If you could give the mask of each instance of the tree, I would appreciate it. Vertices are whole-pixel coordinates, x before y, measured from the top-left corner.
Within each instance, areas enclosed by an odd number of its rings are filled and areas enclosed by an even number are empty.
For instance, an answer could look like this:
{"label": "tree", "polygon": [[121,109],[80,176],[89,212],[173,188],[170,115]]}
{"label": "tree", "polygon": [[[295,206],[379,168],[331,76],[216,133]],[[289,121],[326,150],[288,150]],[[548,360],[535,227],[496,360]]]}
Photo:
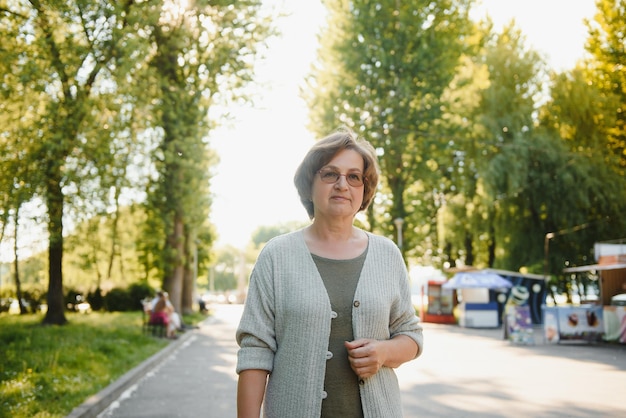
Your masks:
{"label": "tree", "polygon": [[[551,135],[560,137],[567,150],[569,163],[559,173],[559,179],[573,178],[569,184],[559,184],[567,190],[566,199],[556,199],[562,205],[557,209],[561,223],[555,222],[549,225],[548,231],[554,233],[554,237],[550,242],[548,265],[549,274],[559,275],[564,266],[586,265],[593,262],[592,248],[595,242],[623,237],[626,226],[623,214],[626,210],[626,166],[624,117],[626,98],[625,44],[626,4],[619,0],[598,0],[596,6],[598,10],[592,22],[588,21],[589,35],[586,45],[589,55],[570,71],[552,75],[551,98],[540,111],[541,128]],[[559,286],[564,287],[569,279],[561,276]]]}
{"label": "tree", "polygon": [[609,112],[611,117],[607,120],[600,121],[607,128],[606,146],[612,155],[613,165],[617,173],[623,177],[626,173],[626,67],[626,33],[624,29],[626,25],[626,0],[596,0],[597,12],[593,20],[586,22],[589,29],[589,35],[586,45],[586,50],[591,54],[587,62],[587,80],[603,95],[603,99],[596,105],[604,107],[601,113]]}
{"label": "tree", "polygon": [[[99,289],[105,292],[114,287],[126,287],[133,283],[144,282],[155,288],[160,285],[160,281],[153,278],[147,280],[142,274],[141,265],[138,261],[138,243],[142,240],[141,229],[141,223],[145,217],[139,204],[129,207],[120,207],[117,215],[118,221],[114,220],[107,214],[94,216],[76,225],[66,240],[66,248],[63,267],[65,279],[63,284],[69,287],[93,292]],[[117,231],[114,235],[112,230],[112,222],[118,222]]]}
{"label": "tree", "polygon": [[[62,262],[63,257],[64,229],[63,219],[69,194],[78,195],[84,180],[80,175],[81,167],[96,166],[100,153],[89,153],[106,149],[107,135],[90,136],[90,118],[102,104],[102,98],[111,87],[106,81],[112,79],[112,63],[119,52],[118,48],[132,31],[126,18],[133,7],[140,7],[131,2],[101,2],[79,1],[68,3],[43,3],[38,0],[13,2],[1,11],[4,17],[0,37],[6,47],[0,50],[0,59],[14,76],[13,82],[1,85],[7,103],[29,103],[16,117],[27,121],[27,127],[22,131],[33,144],[29,148],[21,147],[27,161],[37,163],[39,176],[33,186],[34,192],[41,194],[46,205],[49,242],[49,263],[48,308],[43,324],[62,324],[66,322],[64,312]],[[7,131],[14,129],[16,125],[10,125]]]}
{"label": "tree", "polygon": [[533,112],[536,106],[536,100],[542,89],[541,77],[542,63],[537,53],[526,48],[523,35],[512,21],[502,32],[486,40],[484,53],[478,56],[479,62],[484,65],[487,73],[487,86],[481,90],[478,105],[475,109],[472,119],[476,125],[471,144],[466,144],[464,166],[468,168],[468,174],[475,176],[472,182],[474,188],[468,196],[475,202],[474,215],[479,219],[472,224],[480,228],[469,231],[471,245],[482,261],[489,267],[511,268],[515,265],[526,265],[531,259],[528,249],[533,247],[533,237],[543,237],[542,233],[532,233],[540,226],[531,217],[529,205],[533,205],[525,194],[534,188],[528,175],[532,172],[532,151],[539,148],[534,130]]}
{"label": "tree", "polygon": [[148,210],[157,215],[159,230],[164,232],[163,243],[156,243],[161,249],[160,265],[163,276],[163,288],[167,290],[176,309],[183,312],[190,312],[193,303],[195,250],[200,243],[199,236],[208,236],[202,230],[208,217],[210,204],[209,183],[209,168],[214,159],[205,141],[212,124],[207,118],[209,110],[217,99],[230,100],[241,96],[241,87],[252,78],[252,63],[261,43],[270,33],[270,19],[260,12],[261,1],[215,3],[203,1],[196,3],[193,8],[172,8],[164,1],[159,12],[154,14],[151,21],[151,39],[155,47],[155,53],[150,62],[151,77],[156,87],[153,94],[157,97],[155,128],[159,129],[159,144],[154,155],[157,178],[150,186],[148,198]]}
{"label": "tree", "polygon": [[38,146],[37,139],[32,136],[30,123],[39,109],[32,104],[44,99],[41,92],[13,87],[20,84],[20,74],[14,72],[13,62],[18,58],[20,42],[19,27],[8,20],[0,27],[1,33],[7,33],[6,41],[3,37],[3,46],[0,50],[0,57],[3,52],[8,59],[0,59],[0,91],[3,98],[9,98],[13,100],[0,100],[0,160],[0,189],[2,197],[0,204],[0,221],[1,225],[0,242],[4,240],[9,223],[13,222],[13,237],[14,277],[17,298],[21,314],[27,311],[22,303],[22,296],[20,272],[20,261],[18,256],[20,215],[23,205],[35,196],[35,186],[43,180],[37,167],[38,162],[32,158],[32,152]]}
{"label": "tree", "polygon": [[329,18],[327,28],[321,39],[320,65],[312,70],[307,97],[311,118],[311,130],[322,136],[342,125],[347,125],[366,137],[379,150],[382,175],[382,200],[391,207],[381,209],[377,218],[370,213],[370,228],[377,228],[390,236],[395,235],[393,219],[403,218],[405,235],[403,250],[410,249],[409,253],[427,251],[420,245],[435,234],[436,205],[433,190],[437,190],[438,159],[448,143],[439,128],[442,94],[453,78],[466,47],[466,39],[473,29],[468,17],[469,1],[459,0],[422,1],[418,0],[401,2],[393,0],[375,2],[328,0]]}
{"label": "tree", "polygon": [[239,250],[231,246],[227,246],[216,250],[215,264],[212,266],[213,282],[213,290],[224,292],[225,291],[233,290],[237,288],[237,270],[241,263],[242,254]]}
{"label": "tree", "polygon": [[[232,2],[216,5],[205,1],[197,2],[192,10],[184,10],[168,0],[137,4],[133,1],[96,3],[82,0],[68,3],[43,3],[34,0],[11,2],[2,12],[0,61],[3,69],[1,107],[11,113],[2,119],[12,122],[2,127],[3,146],[13,146],[21,160],[37,166],[32,183],[32,195],[41,195],[46,204],[49,241],[49,275],[48,308],[44,324],[65,324],[63,296],[64,217],[72,211],[75,219],[103,214],[113,208],[109,271],[118,250],[116,240],[120,197],[130,184],[127,180],[129,165],[140,166],[132,152],[133,145],[143,146],[142,150],[156,149],[157,161],[150,172],[139,173],[156,178],[169,194],[161,194],[156,204],[170,205],[150,234],[163,234],[154,239],[168,242],[166,254],[177,263],[160,263],[176,272],[176,276],[166,276],[172,287],[178,286],[182,270],[190,271],[190,249],[198,236],[207,237],[205,228],[210,202],[208,195],[208,167],[214,160],[206,148],[206,132],[213,125],[207,121],[208,106],[238,97],[239,87],[251,78],[252,56],[268,32],[270,18],[257,15],[260,1]],[[2,182],[3,190],[8,190],[19,182]]]}
{"label": "tree", "polygon": [[305,223],[297,221],[293,221],[291,222],[283,223],[275,225],[267,226],[261,226],[256,229],[252,234],[251,240],[254,247],[259,249],[263,247],[269,240],[279,235],[294,231],[301,228],[305,227],[307,225]]}
{"label": "tree", "polygon": [[549,257],[546,261],[548,274],[559,276],[563,267],[589,264],[593,258],[592,250],[594,243],[604,239],[621,238],[626,228],[622,215],[626,209],[626,181],[616,170],[614,155],[611,147],[607,145],[608,130],[605,123],[615,116],[604,103],[608,98],[585,78],[585,73],[580,67],[570,71],[552,75],[551,99],[540,109],[540,130],[546,134],[559,139],[563,162],[555,170],[556,174],[550,187],[544,186],[551,198],[546,200],[546,211],[552,215],[546,218],[546,232],[554,235],[549,244]]}

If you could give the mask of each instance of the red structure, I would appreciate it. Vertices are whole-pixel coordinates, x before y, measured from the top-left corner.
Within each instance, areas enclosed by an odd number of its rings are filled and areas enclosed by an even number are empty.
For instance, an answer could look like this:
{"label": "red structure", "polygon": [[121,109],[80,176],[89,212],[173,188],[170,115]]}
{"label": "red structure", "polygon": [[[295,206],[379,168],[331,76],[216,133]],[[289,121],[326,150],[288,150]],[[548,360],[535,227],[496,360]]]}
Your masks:
{"label": "red structure", "polygon": [[456,299],[454,296],[454,290],[450,289],[443,289],[442,286],[444,282],[432,281],[428,281],[428,287],[427,291],[428,301],[426,312],[422,312],[421,316],[423,321],[426,322],[448,324],[456,324],[456,320],[453,313],[454,308],[456,304]]}

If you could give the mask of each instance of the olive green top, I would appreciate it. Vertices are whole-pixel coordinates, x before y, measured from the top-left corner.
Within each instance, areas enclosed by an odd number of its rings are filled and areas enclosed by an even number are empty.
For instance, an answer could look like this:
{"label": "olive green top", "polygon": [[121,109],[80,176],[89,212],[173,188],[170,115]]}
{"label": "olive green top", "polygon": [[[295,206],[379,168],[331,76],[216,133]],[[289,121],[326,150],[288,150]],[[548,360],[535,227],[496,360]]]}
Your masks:
{"label": "olive green top", "polygon": [[351,368],[344,342],[353,340],[352,319],[352,306],[356,289],[367,251],[358,257],[348,260],[337,260],[320,257],[313,254],[313,257],[330,299],[331,309],[337,314],[332,321],[328,349],[330,358],[327,363],[324,385],[327,397],[323,400],[321,417],[363,418],[358,382],[358,377]]}

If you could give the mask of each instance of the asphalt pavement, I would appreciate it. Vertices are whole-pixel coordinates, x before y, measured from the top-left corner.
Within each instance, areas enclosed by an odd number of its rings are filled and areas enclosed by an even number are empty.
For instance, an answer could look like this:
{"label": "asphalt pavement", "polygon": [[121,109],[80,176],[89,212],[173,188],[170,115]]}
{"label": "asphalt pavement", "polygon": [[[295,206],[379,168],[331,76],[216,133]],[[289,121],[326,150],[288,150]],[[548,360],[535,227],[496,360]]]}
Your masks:
{"label": "asphalt pavement", "polygon": [[[514,345],[502,339],[502,329],[475,329],[449,325],[424,323],[425,350],[421,357],[398,368],[397,372],[401,387],[405,417],[479,417],[483,418],[510,417],[626,417],[626,345],[601,343],[576,343],[545,344],[540,327],[535,330],[535,345]],[[133,370],[73,411],[69,418],[209,417],[236,418],[236,393],[237,377],[235,373],[237,346],[234,339],[234,333],[241,314],[242,305],[213,305],[213,315],[196,330],[188,331],[162,351]]]}

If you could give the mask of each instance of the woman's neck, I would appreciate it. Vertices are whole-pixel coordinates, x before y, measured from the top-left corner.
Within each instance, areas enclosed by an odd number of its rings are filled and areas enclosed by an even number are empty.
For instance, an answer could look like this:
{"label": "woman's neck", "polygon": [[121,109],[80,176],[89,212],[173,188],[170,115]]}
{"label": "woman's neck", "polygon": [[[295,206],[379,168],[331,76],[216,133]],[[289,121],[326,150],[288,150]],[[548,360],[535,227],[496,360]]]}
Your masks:
{"label": "woman's neck", "polygon": [[335,227],[317,224],[315,222],[304,230],[304,238],[309,251],[314,254],[322,257],[334,259],[349,259],[357,257],[365,251],[368,241],[365,232],[351,225],[349,227]]}

